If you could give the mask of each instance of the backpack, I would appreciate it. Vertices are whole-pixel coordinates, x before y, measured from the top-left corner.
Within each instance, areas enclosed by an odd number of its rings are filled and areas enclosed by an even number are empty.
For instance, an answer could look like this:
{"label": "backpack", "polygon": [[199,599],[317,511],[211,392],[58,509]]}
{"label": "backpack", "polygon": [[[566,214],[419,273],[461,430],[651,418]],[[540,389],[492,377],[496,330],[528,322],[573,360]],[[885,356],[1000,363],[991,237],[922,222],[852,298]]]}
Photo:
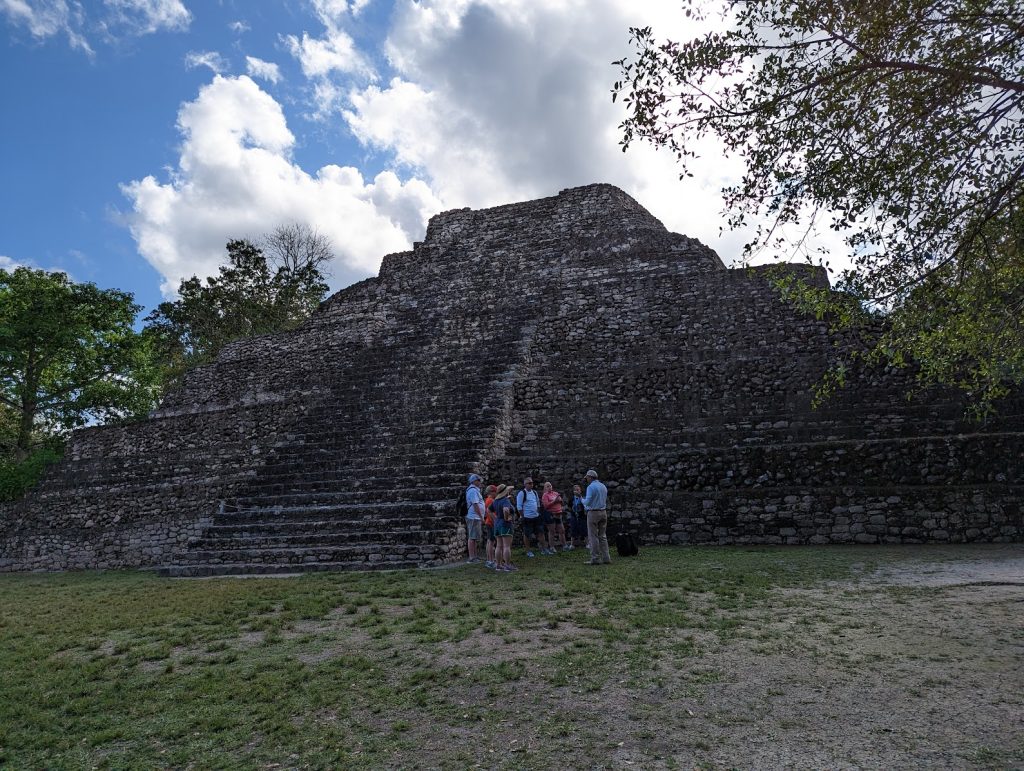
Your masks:
{"label": "backpack", "polygon": [[456,514],[459,520],[465,519],[468,513],[468,507],[467,496],[468,488],[465,488],[457,498],[455,508]]}
{"label": "backpack", "polygon": [[637,556],[639,551],[635,536],[629,532],[620,532],[615,537],[615,545],[617,553],[620,557]]}
{"label": "backpack", "polygon": [[[538,517],[543,511],[541,501],[541,497],[536,490],[527,491],[524,489],[517,494],[515,502],[515,506],[519,513],[522,514],[529,499],[529,494],[535,497],[537,504]],[[522,499],[522,504],[520,504],[520,499]]]}

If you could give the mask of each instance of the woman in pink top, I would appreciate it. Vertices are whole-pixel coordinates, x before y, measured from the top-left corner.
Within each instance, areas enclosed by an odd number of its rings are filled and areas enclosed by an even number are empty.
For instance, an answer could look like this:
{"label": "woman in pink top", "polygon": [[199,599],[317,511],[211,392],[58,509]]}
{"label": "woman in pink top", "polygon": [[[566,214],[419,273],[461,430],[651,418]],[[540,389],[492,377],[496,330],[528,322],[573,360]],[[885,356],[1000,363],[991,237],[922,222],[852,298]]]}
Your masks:
{"label": "woman in pink top", "polygon": [[548,542],[552,553],[556,552],[560,542],[564,552],[567,546],[563,516],[563,502],[561,494],[554,490],[551,482],[545,482],[541,502],[544,509],[550,516],[548,527]]}

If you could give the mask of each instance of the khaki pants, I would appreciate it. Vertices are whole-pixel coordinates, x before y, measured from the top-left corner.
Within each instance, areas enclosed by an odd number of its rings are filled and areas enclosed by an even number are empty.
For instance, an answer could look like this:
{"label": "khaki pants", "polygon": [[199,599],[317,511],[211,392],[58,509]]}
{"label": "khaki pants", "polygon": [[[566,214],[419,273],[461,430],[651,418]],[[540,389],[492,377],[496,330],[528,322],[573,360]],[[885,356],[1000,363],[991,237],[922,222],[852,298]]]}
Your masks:
{"label": "khaki pants", "polygon": [[610,564],[610,557],[607,536],[607,529],[608,515],[606,509],[587,510],[587,522],[589,543],[591,552],[591,562]]}

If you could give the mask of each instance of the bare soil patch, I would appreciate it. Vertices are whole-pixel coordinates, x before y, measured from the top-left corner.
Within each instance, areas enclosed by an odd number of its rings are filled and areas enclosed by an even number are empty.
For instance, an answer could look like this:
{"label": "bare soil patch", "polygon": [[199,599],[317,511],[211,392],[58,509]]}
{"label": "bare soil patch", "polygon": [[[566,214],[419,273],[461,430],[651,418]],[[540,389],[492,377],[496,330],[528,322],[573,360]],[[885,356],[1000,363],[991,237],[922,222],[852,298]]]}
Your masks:
{"label": "bare soil patch", "polygon": [[[415,734],[419,761],[427,768],[450,756],[451,740],[465,742],[469,756],[483,767],[664,768],[837,768],[1024,768],[1024,552],[1017,546],[954,559],[944,552],[939,559],[887,566],[855,578],[813,588],[774,590],[764,603],[731,616],[739,622],[725,635],[699,627],[679,630],[648,650],[653,668],[639,678],[629,672],[628,659],[637,652],[622,644],[614,654],[623,657],[619,672],[598,687],[587,684],[585,669],[559,688],[528,676],[489,691],[452,689],[466,709],[488,710],[495,702],[513,705],[514,714],[536,727],[529,733],[467,729],[441,735],[422,726]],[[713,618],[731,615],[714,610],[712,596],[692,596],[695,609]],[[681,643],[690,655],[673,655],[674,643]]]}
{"label": "bare soil patch", "polygon": [[568,557],[532,561],[515,575],[498,575],[473,566],[382,575],[317,575],[282,581],[167,581],[131,573],[3,578],[0,582],[0,764],[16,768],[463,768],[1024,769],[1024,545],[990,547],[830,548],[654,548],[596,571]]}

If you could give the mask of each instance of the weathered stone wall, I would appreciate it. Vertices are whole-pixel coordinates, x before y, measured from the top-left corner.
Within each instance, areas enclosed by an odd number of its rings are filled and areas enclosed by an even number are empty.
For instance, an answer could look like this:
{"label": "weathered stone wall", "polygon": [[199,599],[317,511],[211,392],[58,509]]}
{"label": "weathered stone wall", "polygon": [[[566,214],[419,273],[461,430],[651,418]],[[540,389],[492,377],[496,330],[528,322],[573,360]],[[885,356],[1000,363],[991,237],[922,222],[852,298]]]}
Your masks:
{"label": "weathered stone wall", "polygon": [[[669,231],[627,195],[605,184],[564,191],[556,197],[479,211],[457,210],[437,215],[412,251],[385,256],[379,275],[337,293],[299,330],[234,343],[212,365],[194,370],[147,422],[76,432],[66,458],[27,499],[0,509],[0,570],[160,566],[181,574],[388,567],[439,563],[456,557],[466,536],[452,515],[452,498],[469,469],[511,482],[531,470],[565,488],[588,467],[598,466],[612,491],[613,518],[650,541],[692,543],[1020,540],[1022,404],[1010,400],[999,421],[983,427],[965,423],[955,395],[936,393],[908,405],[905,373],[854,371],[851,386],[821,410],[810,410],[811,384],[848,343],[783,304],[758,271],[727,270],[713,250]],[[826,281],[823,272],[794,267],[819,285]]]}
{"label": "weathered stone wall", "polygon": [[683,543],[865,543],[1020,540],[1024,530],[1019,502],[1024,491],[1024,410],[1020,399],[1005,401],[1000,418],[982,426],[965,420],[965,407],[956,394],[934,390],[908,403],[913,374],[905,371],[852,369],[849,386],[819,409],[811,409],[813,382],[852,342],[829,333],[826,323],[796,314],[773,291],[761,270],[712,271],[699,277],[674,271],[634,280],[627,274],[609,290],[593,291],[593,281],[582,280],[569,290],[557,314],[546,319],[534,343],[534,369],[517,383],[514,442],[493,469],[497,476],[518,481],[529,472],[567,492],[589,467],[598,467],[612,491],[612,528],[629,528],[649,541]]}
{"label": "weathered stone wall", "polygon": [[[835,442],[785,446],[700,448],[628,455],[594,455],[536,459],[506,459],[501,466],[508,477],[529,468],[535,475],[555,481],[577,479],[593,464],[609,481],[613,525],[640,532],[646,540],[661,543],[892,543],[1016,541],[1021,539],[1021,487],[1006,480],[1024,478],[1018,438],[954,437]],[[972,472],[964,467],[969,462],[977,464]]]}

